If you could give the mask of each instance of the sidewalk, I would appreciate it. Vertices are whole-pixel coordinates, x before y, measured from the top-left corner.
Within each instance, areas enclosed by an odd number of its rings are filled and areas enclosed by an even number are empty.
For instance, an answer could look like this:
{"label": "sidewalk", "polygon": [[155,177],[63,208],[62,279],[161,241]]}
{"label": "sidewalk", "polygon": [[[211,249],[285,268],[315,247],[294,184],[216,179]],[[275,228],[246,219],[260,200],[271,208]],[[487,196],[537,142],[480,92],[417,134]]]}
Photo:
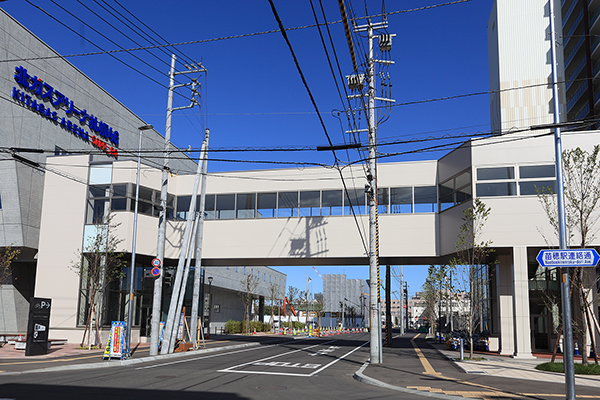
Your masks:
{"label": "sidewalk", "polygon": [[[539,371],[534,368],[537,365],[551,360],[545,357],[526,359],[517,359],[490,353],[476,352],[477,357],[483,357],[483,361],[456,361],[461,356],[458,351],[446,350],[445,345],[431,343],[413,334],[394,337],[394,347],[383,347],[383,363],[375,364],[365,363],[354,375],[355,379],[368,384],[386,388],[412,396],[420,396],[450,400],[462,398],[490,399],[542,399],[553,400],[565,396],[565,374]],[[600,399],[600,376],[585,376],[577,375],[575,381],[578,398]]]}
{"label": "sidewalk", "polygon": [[[535,366],[543,363],[550,362],[550,358],[538,356],[534,355],[532,359],[518,359],[507,356],[501,356],[496,354],[476,352],[476,357],[481,357],[485,360],[478,361],[462,360],[455,360],[460,358],[460,351],[447,350],[445,345],[429,343],[459,368],[468,374],[486,374],[491,376],[520,379],[526,379],[541,382],[565,383],[565,375],[561,373],[546,372],[535,369]],[[585,386],[600,388],[600,375],[575,375],[575,384]],[[560,358],[557,362],[563,362]],[[464,356],[468,356],[467,352]]]}

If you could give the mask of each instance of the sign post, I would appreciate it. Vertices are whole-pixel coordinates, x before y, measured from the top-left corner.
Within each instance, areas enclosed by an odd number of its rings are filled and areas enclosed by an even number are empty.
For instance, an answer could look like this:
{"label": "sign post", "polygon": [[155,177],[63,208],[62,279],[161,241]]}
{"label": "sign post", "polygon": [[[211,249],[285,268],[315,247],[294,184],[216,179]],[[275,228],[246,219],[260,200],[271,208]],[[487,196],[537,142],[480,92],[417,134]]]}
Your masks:
{"label": "sign post", "polygon": [[564,365],[567,394],[567,400],[573,400],[576,398],[575,393],[574,368],[574,356],[572,346],[571,320],[569,284],[569,276],[564,267],[595,267],[600,259],[598,252],[594,249],[567,249],[563,242],[560,250],[541,250],[536,258],[540,266],[553,268],[557,267],[561,268],[562,281],[563,321],[564,343]]}
{"label": "sign post", "polygon": [[49,330],[49,326],[51,303],[51,299],[45,298],[34,298],[36,297],[30,299],[30,306],[28,326],[27,330],[26,349],[25,355],[27,356],[40,355],[47,355]]}

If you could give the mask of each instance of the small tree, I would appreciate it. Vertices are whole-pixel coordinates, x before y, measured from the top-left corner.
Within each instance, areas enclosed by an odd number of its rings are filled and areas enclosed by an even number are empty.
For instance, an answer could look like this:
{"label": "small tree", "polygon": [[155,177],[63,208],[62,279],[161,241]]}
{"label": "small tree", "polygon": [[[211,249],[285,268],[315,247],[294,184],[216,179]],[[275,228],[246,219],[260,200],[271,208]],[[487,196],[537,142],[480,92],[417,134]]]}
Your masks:
{"label": "small tree", "polygon": [[[596,225],[600,216],[598,209],[600,202],[600,145],[595,145],[591,153],[578,148],[563,151],[564,208],[565,212],[567,245],[584,248],[595,240],[597,231]],[[590,281],[586,285],[583,268],[576,268],[573,272],[572,285],[577,288],[577,294],[581,308],[581,316],[580,321],[582,346],[584,350],[582,354],[582,363],[587,366],[587,336],[588,326],[586,318],[591,302],[589,300],[590,288]],[[559,227],[557,200],[551,188],[538,188],[538,197],[553,229],[558,238]],[[543,237],[550,246],[550,241],[547,237]],[[593,282],[593,278],[588,280]],[[590,333],[593,338],[593,332]]]}
{"label": "small tree", "polygon": [[[123,253],[118,251],[118,246],[124,241],[116,237],[113,232],[120,224],[113,223],[114,214],[110,213],[105,216],[104,221],[95,222],[95,234],[89,238],[84,245],[83,250],[77,253],[77,261],[72,261],[70,267],[80,278],[80,285],[83,296],[87,299],[86,322],[81,344],[82,348],[85,344],[87,339],[88,348],[91,348],[92,315],[96,321],[96,341],[100,348],[102,344],[98,328],[103,312],[99,309],[102,302],[103,294],[109,282],[120,279],[124,276],[122,269],[124,263],[122,259]],[[131,273],[134,273],[134,268],[131,268]]]}
{"label": "small tree", "polygon": [[315,306],[314,311],[316,312],[317,316],[318,326],[322,328],[322,316],[324,315],[325,305],[324,297],[322,293],[316,293],[314,297],[315,297]]}
{"label": "small tree", "polygon": [[240,290],[239,294],[243,304],[244,304],[244,319],[246,322],[246,334],[250,334],[250,319],[251,309],[252,302],[255,296],[255,291],[259,284],[259,280],[257,276],[253,275],[246,275],[245,278],[240,281]]}
{"label": "small tree", "polygon": [[0,250],[0,285],[8,284],[12,284],[12,270],[11,265],[13,261],[20,253],[20,249],[14,249],[11,245],[6,247],[2,250]]}
{"label": "small tree", "polygon": [[288,291],[287,297],[288,301],[288,305],[287,306],[290,312],[288,319],[289,326],[291,327],[291,318],[293,313],[292,313],[291,309],[295,304],[300,293],[299,289],[293,286],[289,286]]}
{"label": "small tree", "polygon": [[463,325],[468,332],[470,343],[470,357],[473,358],[473,334],[478,326],[480,332],[484,330],[484,321],[487,317],[488,288],[489,280],[487,270],[490,255],[494,251],[490,248],[492,241],[485,242],[480,240],[483,228],[491,212],[491,208],[477,198],[473,203],[472,207],[464,210],[463,220],[455,247],[457,255],[451,262],[451,268],[457,271],[457,277],[455,281],[459,289],[468,294],[467,298],[468,302],[463,319]]}

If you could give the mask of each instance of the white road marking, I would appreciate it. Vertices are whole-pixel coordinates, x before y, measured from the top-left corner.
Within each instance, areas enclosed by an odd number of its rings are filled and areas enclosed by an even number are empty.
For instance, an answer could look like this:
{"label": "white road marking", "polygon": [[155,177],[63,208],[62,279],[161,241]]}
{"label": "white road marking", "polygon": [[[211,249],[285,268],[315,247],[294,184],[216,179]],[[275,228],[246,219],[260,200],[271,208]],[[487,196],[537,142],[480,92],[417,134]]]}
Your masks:
{"label": "white road marking", "polygon": [[217,357],[227,355],[243,352],[261,349],[264,349],[268,347],[277,346],[275,345],[268,345],[264,346],[261,346],[245,349],[228,352],[222,353],[212,354],[205,356],[197,357],[181,360],[169,362],[147,366],[142,367],[138,367],[135,369],[146,369],[160,367],[170,365],[187,362]]}
{"label": "white road marking", "polygon": [[[272,363],[264,363],[264,361],[275,358],[305,350],[319,345],[311,346],[301,349],[288,352],[258,360],[230,367],[222,370],[218,370],[217,372],[237,373],[247,374],[270,375],[307,377],[311,377],[338,362],[368,344],[370,342],[366,342],[347,353],[309,374],[308,374],[262,371],[248,371],[234,370],[247,365],[262,365],[271,366],[288,367],[288,363],[290,367],[296,367],[296,364],[300,363],[291,364],[286,362]],[[315,365],[320,366],[320,364],[304,364],[308,366],[313,366]],[[269,365],[271,364],[281,364],[279,365]],[[337,347],[336,345],[331,347]],[[335,342],[333,341],[328,343]]]}

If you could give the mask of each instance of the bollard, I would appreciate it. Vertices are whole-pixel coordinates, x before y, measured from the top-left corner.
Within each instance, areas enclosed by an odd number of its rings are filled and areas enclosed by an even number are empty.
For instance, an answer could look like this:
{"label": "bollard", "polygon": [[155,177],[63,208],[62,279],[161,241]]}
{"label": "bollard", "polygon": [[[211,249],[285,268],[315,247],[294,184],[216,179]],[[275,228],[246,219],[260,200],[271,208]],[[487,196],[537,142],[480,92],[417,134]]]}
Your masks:
{"label": "bollard", "polygon": [[463,343],[464,339],[462,338],[459,339],[460,355],[460,360],[463,361],[464,359],[464,348]]}

